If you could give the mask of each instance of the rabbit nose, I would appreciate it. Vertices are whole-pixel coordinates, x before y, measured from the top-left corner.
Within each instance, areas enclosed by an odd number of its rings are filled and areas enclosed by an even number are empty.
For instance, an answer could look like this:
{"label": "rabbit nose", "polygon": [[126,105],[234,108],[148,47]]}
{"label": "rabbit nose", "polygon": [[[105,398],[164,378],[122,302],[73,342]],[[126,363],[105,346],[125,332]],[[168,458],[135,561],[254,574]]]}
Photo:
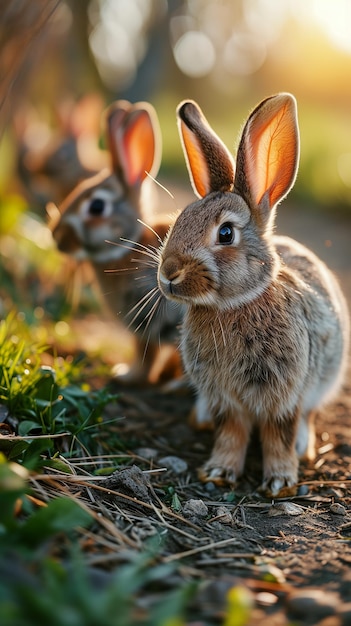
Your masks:
{"label": "rabbit nose", "polygon": [[167,258],[163,263],[160,269],[160,282],[167,286],[170,292],[172,293],[172,288],[182,282],[184,278],[185,272],[184,268],[180,264],[176,259],[172,258]]}

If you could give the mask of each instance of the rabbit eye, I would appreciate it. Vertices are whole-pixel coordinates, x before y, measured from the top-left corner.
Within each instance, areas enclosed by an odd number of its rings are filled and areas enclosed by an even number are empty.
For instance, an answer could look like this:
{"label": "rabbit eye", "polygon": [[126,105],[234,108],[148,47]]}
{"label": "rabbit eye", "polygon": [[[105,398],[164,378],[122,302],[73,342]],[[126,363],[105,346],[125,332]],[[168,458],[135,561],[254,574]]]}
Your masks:
{"label": "rabbit eye", "polygon": [[232,223],[228,222],[225,222],[219,227],[218,232],[218,243],[222,245],[229,245],[233,243],[235,236],[235,229]]}
{"label": "rabbit eye", "polygon": [[99,190],[99,193],[91,196],[82,201],[79,208],[79,212],[83,219],[88,221],[91,219],[100,217],[106,219],[112,214],[113,210],[113,199],[112,194],[108,193],[103,190]]}
{"label": "rabbit eye", "polygon": [[104,212],[105,206],[105,202],[103,199],[99,198],[94,198],[91,202],[89,208],[89,214],[96,217],[101,216]]}

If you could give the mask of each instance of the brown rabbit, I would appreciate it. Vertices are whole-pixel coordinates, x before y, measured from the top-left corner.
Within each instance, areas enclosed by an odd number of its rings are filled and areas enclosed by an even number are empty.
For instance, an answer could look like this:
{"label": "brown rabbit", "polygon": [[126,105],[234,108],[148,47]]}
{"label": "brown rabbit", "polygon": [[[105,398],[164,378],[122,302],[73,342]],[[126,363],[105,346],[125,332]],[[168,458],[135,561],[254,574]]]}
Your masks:
{"label": "brown rabbit", "polygon": [[152,383],[157,382],[162,373],[163,364],[156,365],[155,360],[160,351],[160,344],[169,346],[170,360],[166,362],[170,366],[169,377],[180,368],[174,342],[177,335],[177,326],[181,319],[181,311],[157,292],[157,250],[160,240],[168,231],[168,224],[159,220],[151,230],[141,221],[145,188],[150,181],[146,180],[148,172],[152,175],[157,172],[160,160],[161,142],[157,116],[151,104],[141,102],[133,105],[126,101],[118,101],[110,106],[106,113],[107,135],[112,164],[112,171],[105,170],[81,184],[67,197],[60,209],[61,217],[53,229],[53,236],[60,250],[81,259],[89,260],[94,270],[104,298],[112,313],[119,316],[136,334],[138,359],[129,376],[132,381],[148,379]]}
{"label": "brown rabbit", "polygon": [[217,427],[214,448],[210,458],[201,470],[200,477],[205,481],[234,483],[243,471],[249,438],[254,425],[259,429],[263,454],[263,490],[273,496],[295,492],[298,473],[298,456],[314,454],[313,412],[338,392],[345,370],[348,346],[349,324],[346,304],[335,277],[313,253],[292,239],[273,235],[275,208],[294,184],[299,160],[299,136],[295,98],[289,94],[279,94],[262,101],[250,115],[243,130],[235,164],[228,150],[210,127],[197,104],[191,101],[183,102],[178,109],[179,128],[188,167],[195,191],[202,198],[183,209],[161,247],[158,279],[160,289],[165,296],[186,306],[181,341],[184,366],[198,393],[197,414],[198,421],[213,419]]}

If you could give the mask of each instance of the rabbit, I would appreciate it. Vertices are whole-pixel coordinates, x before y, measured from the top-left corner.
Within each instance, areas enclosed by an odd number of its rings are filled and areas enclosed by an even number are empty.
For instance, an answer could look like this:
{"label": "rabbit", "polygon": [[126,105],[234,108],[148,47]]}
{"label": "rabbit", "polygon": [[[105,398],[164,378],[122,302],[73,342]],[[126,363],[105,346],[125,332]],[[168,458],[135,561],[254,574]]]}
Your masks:
{"label": "rabbit", "polygon": [[[93,268],[105,302],[112,313],[120,316],[122,321],[135,332],[137,345],[136,351],[139,356],[124,382],[144,382],[156,383],[163,377],[171,378],[179,372],[180,358],[175,345],[181,314],[180,310],[157,293],[157,258],[156,251],[169,226],[168,222],[161,219],[150,228],[141,220],[143,199],[148,174],[156,174],[160,162],[161,140],[157,115],[151,104],[143,102],[134,104],[121,100],[110,105],[106,112],[107,139],[111,157],[112,171],[105,169],[76,187],[61,205],[59,221],[52,225],[53,236],[60,250],[82,260],[87,259]],[[160,355],[160,342],[165,350]]]}
{"label": "rabbit", "polygon": [[23,194],[33,209],[39,212],[45,211],[48,202],[61,203],[79,182],[97,173],[108,166],[107,151],[98,148],[98,141],[100,133],[100,120],[103,108],[102,98],[96,93],[85,94],[77,103],[67,99],[58,104],[53,113],[55,127],[51,128],[33,106],[23,105],[15,113],[12,127],[17,148],[16,168]]}
{"label": "rabbit", "polygon": [[216,428],[214,447],[210,458],[199,471],[201,481],[233,485],[243,472],[247,448],[253,427],[260,433],[263,461],[263,481],[258,490],[272,497],[295,494],[298,475],[299,457],[314,458],[314,412],[337,393],[344,378],[348,349],[349,321],[346,303],[334,274],[309,250],[291,238],[273,235],[276,206],[288,193],[295,181],[299,158],[299,136],[296,99],[288,93],[279,93],[262,101],[249,116],[243,129],[235,163],[229,151],[211,128],[198,105],[193,101],[183,101],[177,109],[178,126],[187,165],[194,190],[200,199],[190,204],[179,214],[161,247],[158,274],[159,289],[166,298],[186,306],[181,332],[181,348],[184,367],[197,393],[196,413],[198,421],[213,420]]}

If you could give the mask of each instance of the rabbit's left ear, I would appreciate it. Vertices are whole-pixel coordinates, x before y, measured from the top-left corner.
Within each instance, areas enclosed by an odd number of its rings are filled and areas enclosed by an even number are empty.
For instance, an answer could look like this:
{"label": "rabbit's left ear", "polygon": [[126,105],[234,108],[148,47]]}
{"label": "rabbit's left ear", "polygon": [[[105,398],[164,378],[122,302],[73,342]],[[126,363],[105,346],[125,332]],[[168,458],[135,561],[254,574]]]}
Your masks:
{"label": "rabbit's left ear", "polygon": [[268,98],[259,104],[249,117],[243,131],[237,155],[237,171],[235,181],[235,190],[250,202],[251,206],[268,205],[270,209],[287,194],[295,181],[299,158],[299,133],[298,129],[296,100],[291,94],[283,93]]}
{"label": "rabbit's left ear", "polygon": [[155,176],[159,168],[161,155],[161,135],[157,116],[155,111],[149,103],[139,103],[132,105],[126,101],[120,101],[111,107],[107,114],[108,136],[113,168],[117,175],[121,173],[127,186],[132,187],[140,185],[149,173]]}
{"label": "rabbit's left ear", "polygon": [[178,126],[188,170],[194,191],[200,198],[214,191],[232,191],[234,178],[234,162],[227,148],[209,125],[199,106],[193,101],[184,101],[177,107]]}

